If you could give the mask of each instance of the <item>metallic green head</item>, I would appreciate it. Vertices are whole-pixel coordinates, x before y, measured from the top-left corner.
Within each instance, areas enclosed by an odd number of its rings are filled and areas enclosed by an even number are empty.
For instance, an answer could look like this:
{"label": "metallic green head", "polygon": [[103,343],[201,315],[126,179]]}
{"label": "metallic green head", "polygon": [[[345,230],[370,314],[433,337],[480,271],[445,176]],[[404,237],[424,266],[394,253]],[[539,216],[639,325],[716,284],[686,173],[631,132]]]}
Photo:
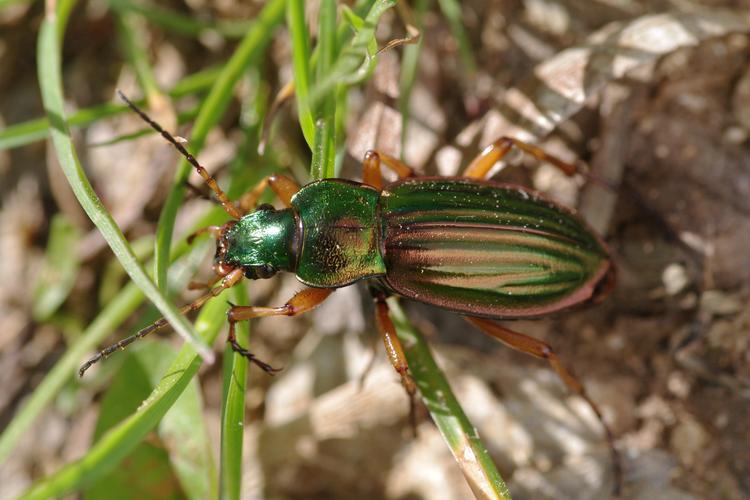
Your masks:
{"label": "metallic green head", "polygon": [[216,264],[235,268],[243,267],[246,277],[252,279],[264,279],[272,276],[279,271],[294,271],[299,240],[294,214],[291,209],[276,210],[269,205],[262,205],[258,210],[247,215],[235,222],[227,225],[217,247]]}

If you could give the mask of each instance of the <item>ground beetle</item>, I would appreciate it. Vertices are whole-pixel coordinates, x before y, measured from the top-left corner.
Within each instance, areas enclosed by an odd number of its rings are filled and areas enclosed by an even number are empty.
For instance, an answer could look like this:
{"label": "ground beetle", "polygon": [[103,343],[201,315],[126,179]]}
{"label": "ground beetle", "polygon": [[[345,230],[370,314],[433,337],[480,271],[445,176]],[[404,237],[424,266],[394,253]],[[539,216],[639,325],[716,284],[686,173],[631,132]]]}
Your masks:
{"label": "ground beetle", "polygon": [[[210,175],[176,139],[120,93],[129,106],[185,156],[210,187],[232,220],[221,226],[208,227],[198,233],[210,233],[217,241],[214,268],[217,283],[207,294],[182,308],[183,314],[198,309],[210,298],[239,283],[244,278],[265,279],[280,271],[293,272],[306,287],[281,307],[232,306],[228,312],[230,346],[270,374],[277,370],[258,359],[235,341],[235,322],[266,316],[295,316],[318,306],[336,289],[367,278],[376,304],[376,322],[389,358],[410,397],[417,391],[384,299],[391,293],[457,312],[482,331],[515,349],[547,361],[571,390],[585,399],[603,424],[612,455],[616,491],[621,481],[621,468],[613,437],[596,404],[587,396],[581,383],[565,368],[548,344],[495,323],[496,319],[535,318],[575,306],[599,301],[614,287],[615,269],[604,242],[572,211],[525,187],[484,180],[493,165],[515,147],[574,176],[578,169],[532,145],[505,136],[497,140],[472,161],[461,177],[414,177],[412,169],[398,159],[376,151],[368,151],[363,161],[363,183],[340,179],[323,179],[301,187],[285,175],[271,175],[240,199],[238,206],[231,202]],[[167,324],[163,318],[139,332],[99,352],[80,368],[80,376],[94,363]],[[277,210],[266,204],[256,208],[257,200],[269,186],[287,208]],[[383,186],[381,164],[394,171],[401,180]]]}

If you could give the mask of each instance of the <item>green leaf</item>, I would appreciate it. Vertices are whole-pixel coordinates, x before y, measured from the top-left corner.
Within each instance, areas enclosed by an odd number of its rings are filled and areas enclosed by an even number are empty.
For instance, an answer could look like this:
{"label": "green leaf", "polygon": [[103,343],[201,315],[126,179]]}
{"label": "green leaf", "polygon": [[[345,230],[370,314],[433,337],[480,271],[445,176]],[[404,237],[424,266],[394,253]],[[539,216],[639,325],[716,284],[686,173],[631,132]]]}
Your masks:
{"label": "green leaf", "polygon": [[[87,492],[95,498],[113,498],[111,491],[121,491],[126,495],[122,498],[176,496],[201,500],[215,497],[218,485],[211,448],[203,412],[202,396],[197,380],[193,378],[186,389],[165,415],[152,438],[140,443],[126,458],[128,468],[117,468],[103,478]],[[173,348],[163,342],[151,342],[127,350],[124,361],[110,385],[102,402],[94,439],[99,439],[105,432],[136,411],[143,400],[152,392],[159,381],[161,374],[165,373],[176,354]],[[114,488],[119,483],[123,488]]]}
{"label": "green leaf", "polygon": [[[216,498],[218,489],[218,479],[206,420],[203,414],[204,407],[201,390],[197,379],[193,377],[188,387],[166,414],[159,425],[158,433],[168,452],[173,469],[187,497],[196,500]],[[150,369],[151,380],[155,383],[161,374],[166,373],[167,366],[162,366],[158,369]]]}

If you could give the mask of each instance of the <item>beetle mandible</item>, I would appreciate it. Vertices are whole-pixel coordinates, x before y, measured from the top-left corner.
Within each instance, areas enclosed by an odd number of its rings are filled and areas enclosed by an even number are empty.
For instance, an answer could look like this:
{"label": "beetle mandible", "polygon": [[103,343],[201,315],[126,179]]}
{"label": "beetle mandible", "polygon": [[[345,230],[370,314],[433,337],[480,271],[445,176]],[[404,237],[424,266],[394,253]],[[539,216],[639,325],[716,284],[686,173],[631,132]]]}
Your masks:
{"label": "beetle mandible", "polygon": [[[281,307],[233,306],[227,311],[230,347],[270,374],[278,371],[242,347],[235,338],[235,323],[265,316],[295,316],[319,306],[335,289],[368,279],[375,304],[376,323],[390,360],[411,400],[417,390],[389,313],[385,297],[394,294],[459,313],[477,328],[512,348],[546,360],[570,390],[586,400],[603,425],[612,456],[616,491],[621,481],[621,468],[612,433],[595,403],[589,398],[579,380],[564,366],[548,344],[500,325],[492,320],[536,318],[576,306],[601,301],[614,286],[615,268],[605,244],[574,212],[525,187],[485,180],[491,167],[515,147],[573,176],[578,169],[532,145],[507,136],[496,140],[471,162],[461,177],[415,177],[412,169],[401,161],[379,151],[368,151],[363,162],[363,182],[327,178],[302,186],[282,174],[267,177],[234,204],[196,159],[170,134],[121,93],[126,103],[180,152],[195,167],[232,219],[224,225],[202,229],[217,240],[214,268],[218,283],[208,293],[180,309],[185,314],[244,279],[266,279],[280,271],[293,273],[306,287]],[[167,324],[163,318],[98,353],[79,368],[81,377],[91,365]],[[278,210],[269,205],[255,206],[265,189],[270,187],[286,208]],[[383,185],[381,165],[391,169],[400,179]]]}

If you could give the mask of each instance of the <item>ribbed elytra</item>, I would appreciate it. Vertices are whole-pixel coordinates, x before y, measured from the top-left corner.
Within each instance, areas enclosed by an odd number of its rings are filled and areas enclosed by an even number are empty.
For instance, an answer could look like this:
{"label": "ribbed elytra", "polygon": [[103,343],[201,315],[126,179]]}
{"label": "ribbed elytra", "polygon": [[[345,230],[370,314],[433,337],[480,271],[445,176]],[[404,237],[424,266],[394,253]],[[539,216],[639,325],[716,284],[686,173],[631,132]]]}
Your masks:
{"label": "ribbed elytra", "polygon": [[581,220],[570,211],[523,187],[459,179],[408,179],[385,187],[380,201],[384,258],[387,270],[384,281],[395,293],[458,312],[496,318],[516,318],[541,316],[591,299],[598,285],[611,267],[605,247]]}

